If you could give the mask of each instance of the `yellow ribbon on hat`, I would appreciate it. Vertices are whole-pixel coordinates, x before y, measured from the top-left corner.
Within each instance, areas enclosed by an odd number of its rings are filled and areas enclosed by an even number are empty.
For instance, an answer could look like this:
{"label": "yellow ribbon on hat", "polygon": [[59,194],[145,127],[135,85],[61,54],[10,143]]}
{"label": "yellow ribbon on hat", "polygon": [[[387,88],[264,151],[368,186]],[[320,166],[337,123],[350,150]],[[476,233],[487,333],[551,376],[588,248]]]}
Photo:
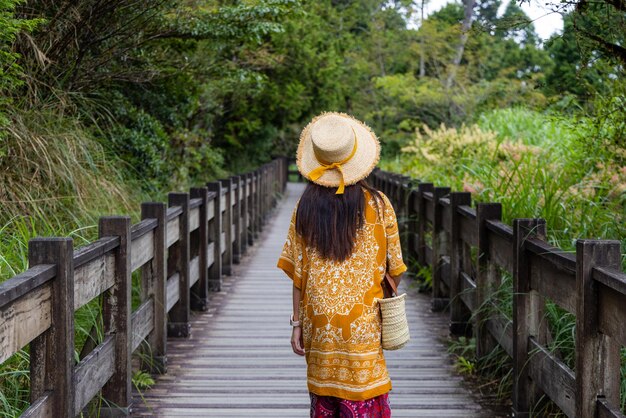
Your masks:
{"label": "yellow ribbon on hat", "polygon": [[356,154],[357,148],[357,138],[356,133],[352,127],[354,138],[354,145],[352,151],[349,156],[341,161],[331,163],[320,160],[316,155],[316,158],[321,165],[321,166],[316,168],[312,170],[308,173],[308,177],[313,181],[317,180],[328,170],[337,169],[341,175],[340,182],[339,186],[335,194],[343,194],[345,189],[344,173],[341,166],[349,161]]}

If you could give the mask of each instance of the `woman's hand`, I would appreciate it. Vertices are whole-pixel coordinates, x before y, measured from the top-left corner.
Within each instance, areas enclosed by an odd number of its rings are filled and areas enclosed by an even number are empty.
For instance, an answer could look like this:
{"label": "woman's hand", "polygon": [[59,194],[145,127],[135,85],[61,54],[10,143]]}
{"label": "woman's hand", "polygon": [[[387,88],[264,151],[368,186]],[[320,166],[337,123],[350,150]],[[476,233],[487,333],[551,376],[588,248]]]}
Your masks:
{"label": "woman's hand", "polygon": [[291,339],[291,343],[294,353],[300,356],[304,356],[305,354],[303,344],[302,329],[299,325],[293,328]]}

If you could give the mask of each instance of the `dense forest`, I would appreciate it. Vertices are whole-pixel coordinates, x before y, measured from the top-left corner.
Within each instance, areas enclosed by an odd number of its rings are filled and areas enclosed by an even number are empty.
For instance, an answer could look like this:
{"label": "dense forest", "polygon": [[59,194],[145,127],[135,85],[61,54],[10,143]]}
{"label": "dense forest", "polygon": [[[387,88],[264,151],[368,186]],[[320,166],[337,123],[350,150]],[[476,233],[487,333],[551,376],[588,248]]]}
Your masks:
{"label": "dense forest", "polygon": [[[312,116],[326,110],[344,111],[368,122],[383,143],[382,167],[473,193],[477,200],[503,202],[507,222],[516,217],[545,217],[552,242],[570,250],[576,237],[626,239],[626,3],[621,0],[554,0],[549,6],[564,18],[564,29],[543,41],[518,3],[499,0],[467,0],[451,3],[424,17],[427,0],[80,0],[0,0],[0,282],[27,268],[26,242],[35,235],[71,235],[79,245],[95,237],[97,216],[114,213],[137,213],[139,200],[161,199],[166,193],[259,165],[277,155],[293,155],[300,130]],[[27,354],[1,366],[0,417],[14,416],[27,405]],[[562,334],[557,340],[565,356],[573,354],[573,323],[560,311],[551,312]]]}

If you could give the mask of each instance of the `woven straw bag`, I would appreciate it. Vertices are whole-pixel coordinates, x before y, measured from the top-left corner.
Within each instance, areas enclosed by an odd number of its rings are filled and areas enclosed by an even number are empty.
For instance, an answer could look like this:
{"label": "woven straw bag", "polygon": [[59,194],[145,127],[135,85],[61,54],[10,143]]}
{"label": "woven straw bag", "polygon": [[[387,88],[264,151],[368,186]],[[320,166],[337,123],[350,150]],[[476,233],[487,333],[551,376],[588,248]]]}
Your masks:
{"label": "woven straw bag", "polygon": [[387,272],[386,277],[387,286],[391,288],[391,296],[383,299],[378,299],[382,317],[382,347],[386,350],[397,350],[405,346],[410,339],[409,329],[405,309],[405,301],[406,293],[397,297],[397,289],[391,276]]}

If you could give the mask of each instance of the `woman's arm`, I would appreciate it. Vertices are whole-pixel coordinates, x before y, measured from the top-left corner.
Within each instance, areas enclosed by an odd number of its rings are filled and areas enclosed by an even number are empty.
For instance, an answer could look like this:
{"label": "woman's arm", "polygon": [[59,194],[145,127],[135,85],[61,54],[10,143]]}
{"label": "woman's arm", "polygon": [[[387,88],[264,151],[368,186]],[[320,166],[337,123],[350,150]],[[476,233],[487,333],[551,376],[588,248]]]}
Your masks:
{"label": "woman's arm", "polygon": [[[293,328],[291,340],[292,348],[297,355],[304,356],[305,352],[303,347],[302,330],[302,326],[295,326]],[[298,321],[299,315],[299,308],[301,297],[301,290],[294,285],[293,288],[293,317],[295,321]]]}
{"label": "woman's arm", "polygon": [[299,308],[301,296],[301,290],[294,285],[293,288],[293,319],[297,321],[299,317]]}

